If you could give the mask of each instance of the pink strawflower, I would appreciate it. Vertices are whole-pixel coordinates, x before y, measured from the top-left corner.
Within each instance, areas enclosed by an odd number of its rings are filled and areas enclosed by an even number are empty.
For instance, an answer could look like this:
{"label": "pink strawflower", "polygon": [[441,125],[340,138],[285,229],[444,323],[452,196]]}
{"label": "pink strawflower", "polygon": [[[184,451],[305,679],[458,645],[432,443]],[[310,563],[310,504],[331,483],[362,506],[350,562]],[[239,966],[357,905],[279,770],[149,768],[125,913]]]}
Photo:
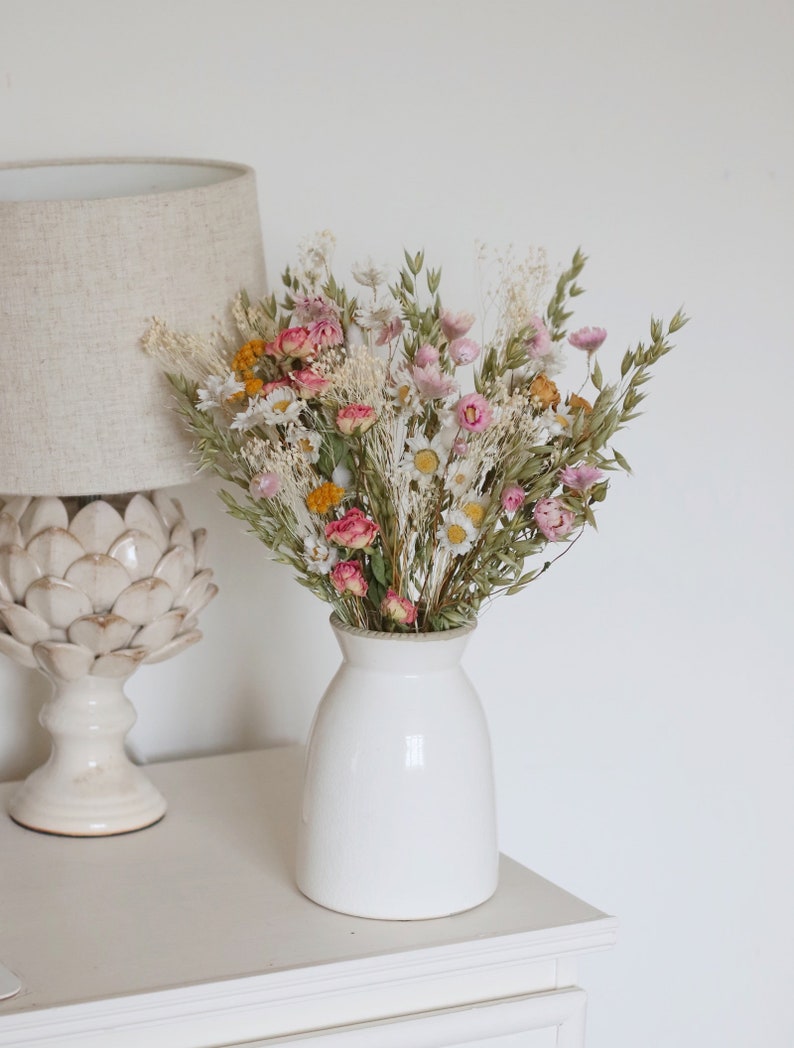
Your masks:
{"label": "pink strawflower", "polygon": [[281,480],[277,473],[271,472],[264,472],[256,474],[252,477],[249,485],[249,491],[252,497],[256,499],[269,498],[273,497],[281,488]]}
{"label": "pink strawflower", "polygon": [[412,377],[420,395],[428,399],[440,399],[457,392],[457,384],[450,376],[441,371],[439,365],[431,363],[421,367],[414,366],[411,370]]}
{"label": "pink strawflower", "polygon": [[361,435],[371,428],[377,419],[377,415],[374,409],[368,405],[353,403],[340,408],[336,416],[336,426],[345,435]]}
{"label": "pink strawflower", "polygon": [[368,584],[364,576],[359,563],[353,559],[335,564],[329,575],[331,583],[340,594],[349,593],[353,596],[361,598],[365,596],[368,590]]}
{"label": "pink strawflower", "polygon": [[383,615],[397,623],[405,625],[411,625],[416,621],[417,609],[413,603],[390,588],[387,592],[381,604],[380,609]]}
{"label": "pink strawflower", "polygon": [[530,323],[534,333],[530,338],[525,341],[524,346],[529,359],[539,359],[548,355],[552,349],[552,344],[551,335],[539,315],[533,315],[530,319]]}
{"label": "pink strawflower", "polygon": [[502,507],[506,512],[511,514],[516,512],[525,501],[526,495],[522,487],[518,485],[509,485],[502,491],[501,498],[501,503]]}
{"label": "pink strawflower", "polygon": [[296,392],[299,396],[305,399],[310,399],[317,396],[326,390],[330,384],[328,379],[309,368],[296,370],[290,373],[289,377],[293,384]]}
{"label": "pink strawflower", "polygon": [[448,347],[448,351],[451,358],[457,365],[465,365],[474,361],[480,354],[481,348],[479,344],[473,340],[466,338],[459,338],[452,341]]}
{"label": "pink strawflower", "polygon": [[584,327],[570,335],[568,339],[569,343],[576,348],[592,353],[598,350],[607,336],[607,332],[605,329],[596,327],[592,328],[588,327]]}
{"label": "pink strawflower", "polygon": [[458,437],[452,442],[452,450],[458,457],[465,457],[468,453],[468,444],[465,439]]}
{"label": "pink strawflower", "polygon": [[399,316],[395,316],[389,323],[382,326],[377,335],[375,341],[376,345],[381,346],[385,345],[400,335],[403,329],[403,323]]}
{"label": "pink strawflower", "polygon": [[302,295],[294,298],[293,317],[301,324],[308,324],[316,320],[330,318],[339,319],[339,308],[336,303],[320,295],[314,296]]}
{"label": "pink strawflower", "polygon": [[455,314],[446,309],[442,308],[439,313],[439,317],[443,334],[450,341],[463,336],[469,331],[475,320],[475,316],[467,312],[460,312]]}
{"label": "pink strawflower", "polygon": [[567,466],[559,473],[559,479],[562,484],[578,494],[584,494],[594,485],[603,479],[604,475],[602,469],[585,464],[575,466]]}
{"label": "pink strawflower", "polygon": [[325,534],[326,538],[341,546],[351,549],[363,549],[372,545],[380,529],[378,524],[370,519],[359,509],[355,507],[348,510],[341,519],[329,522],[325,527]]}
{"label": "pink strawflower", "polygon": [[431,344],[427,343],[419,347],[414,358],[414,364],[418,367],[424,367],[429,364],[437,364],[439,360],[439,352],[437,348]]}
{"label": "pink strawflower", "polygon": [[334,347],[342,344],[344,340],[343,330],[338,320],[332,317],[325,317],[312,321],[308,326],[309,337],[314,345],[322,347]]}
{"label": "pink strawflower", "polygon": [[546,538],[551,541],[558,541],[572,530],[575,519],[574,513],[570,510],[557,498],[548,498],[537,501],[533,513],[533,517],[539,529]]}
{"label": "pink strawflower", "polygon": [[493,413],[490,403],[482,394],[472,393],[461,398],[456,407],[457,419],[461,427],[471,432],[481,432],[488,428],[493,420]]}

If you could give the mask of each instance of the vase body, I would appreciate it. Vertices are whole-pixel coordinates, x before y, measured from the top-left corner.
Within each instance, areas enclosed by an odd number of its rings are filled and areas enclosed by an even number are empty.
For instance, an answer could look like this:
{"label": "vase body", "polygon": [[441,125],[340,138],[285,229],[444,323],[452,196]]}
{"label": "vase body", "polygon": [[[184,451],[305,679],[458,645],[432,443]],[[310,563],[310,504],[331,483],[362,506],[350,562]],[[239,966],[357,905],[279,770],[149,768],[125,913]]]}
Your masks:
{"label": "vase body", "polygon": [[487,900],[497,887],[498,856],[491,749],[486,721],[478,696],[462,668],[461,659],[471,628],[427,634],[386,634],[355,629],[330,619],[344,658],[319,705],[308,740],[297,850],[297,883],[302,892],[325,907],[357,916],[400,920],[439,917],[469,909]]}

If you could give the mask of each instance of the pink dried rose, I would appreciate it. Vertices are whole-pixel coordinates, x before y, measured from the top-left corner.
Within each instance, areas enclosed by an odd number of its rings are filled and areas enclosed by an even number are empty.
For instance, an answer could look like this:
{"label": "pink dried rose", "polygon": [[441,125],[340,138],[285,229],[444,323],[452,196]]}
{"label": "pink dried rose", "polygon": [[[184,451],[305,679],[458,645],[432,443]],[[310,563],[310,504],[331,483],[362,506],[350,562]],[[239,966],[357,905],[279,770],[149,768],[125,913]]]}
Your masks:
{"label": "pink dried rose", "polygon": [[360,564],[354,560],[348,560],[336,564],[330,573],[330,580],[336,590],[341,594],[349,593],[353,596],[361,598],[365,596],[368,590],[368,584],[363,574]]}
{"label": "pink dried rose", "polygon": [[461,398],[456,407],[456,414],[459,425],[470,432],[480,432],[488,428],[493,420],[493,413],[490,403],[482,394],[472,393]]}
{"label": "pink dried rose", "polygon": [[438,364],[430,363],[420,367],[414,366],[411,370],[414,383],[421,396],[427,399],[441,399],[456,392],[458,388],[457,383],[448,375],[442,372]]}
{"label": "pink dried rose", "polygon": [[289,378],[283,376],[283,378],[266,383],[263,384],[259,391],[261,397],[263,398],[275,389],[289,385]]}
{"label": "pink dried rose", "polygon": [[480,354],[481,348],[479,344],[473,340],[466,338],[457,338],[450,343],[448,347],[449,355],[456,365],[465,365],[474,361]]}
{"label": "pink dried rose", "polygon": [[607,330],[597,327],[584,327],[571,334],[568,339],[569,343],[576,348],[592,353],[598,350],[605,340],[607,336]]}
{"label": "pink dried rose", "polygon": [[298,395],[305,399],[310,399],[324,392],[330,384],[328,379],[309,368],[292,371],[289,376]]}
{"label": "pink dried rose", "polygon": [[252,497],[256,499],[271,498],[280,490],[281,484],[281,480],[277,473],[271,472],[260,472],[253,476],[249,484],[249,491]]}
{"label": "pink dried rose", "polygon": [[501,496],[501,504],[505,512],[512,514],[518,510],[525,500],[526,495],[522,487],[518,485],[509,485],[503,489]]}
{"label": "pink dried rose", "polygon": [[415,622],[417,615],[417,608],[411,601],[401,596],[393,589],[389,588],[381,604],[380,609],[383,615],[395,622],[404,625],[411,625]]}
{"label": "pink dried rose", "polygon": [[291,357],[297,357],[302,358],[312,354],[315,350],[306,327],[293,327],[281,331],[274,341],[268,344],[266,348],[267,354],[278,358]]}
{"label": "pink dried rose", "polygon": [[353,403],[340,408],[336,416],[336,426],[345,435],[354,435],[359,436],[366,432],[377,420],[376,412],[371,406]]}
{"label": "pink dried rose", "polygon": [[537,501],[533,513],[533,517],[539,529],[546,538],[551,541],[558,541],[572,530],[575,519],[574,513],[570,510],[557,498],[548,498]]}
{"label": "pink dried rose", "polygon": [[378,524],[370,519],[356,506],[347,511],[343,517],[338,520],[329,522],[325,527],[325,535],[327,539],[338,545],[351,549],[363,549],[372,545],[380,529]]}
{"label": "pink dried rose", "polygon": [[439,313],[439,317],[443,334],[450,341],[464,336],[470,329],[474,323],[475,317],[472,313],[465,312],[453,313],[449,310],[442,308]]}
{"label": "pink dried rose", "polygon": [[308,327],[308,335],[313,344],[320,347],[334,347],[342,344],[344,337],[343,330],[338,320],[332,317],[323,317],[311,322]]}
{"label": "pink dried rose", "polygon": [[403,329],[403,323],[399,316],[393,318],[386,324],[381,327],[375,340],[376,345],[381,346],[385,345],[400,335]]}
{"label": "pink dried rose", "polygon": [[567,466],[560,472],[559,477],[560,482],[577,494],[584,494],[604,477],[604,473],[601,469],[585,464],[575,466]]}
{"label": "pink dried rose", "polygon": [[419,347],[414,358],[414,364],[420,368],[430,364],[437,364],[439,360],[439,352],[437,348],[431,344],[427,343]]}
{"label": "pink dried rose", "polygon": [[552,343],[551,336],[546,326],[542,320],[538,315],[533,315],[530,319],[530,324],[534,333],[525,341],[524,346],[529,359],[539,359],[548,355],[552,349]]}

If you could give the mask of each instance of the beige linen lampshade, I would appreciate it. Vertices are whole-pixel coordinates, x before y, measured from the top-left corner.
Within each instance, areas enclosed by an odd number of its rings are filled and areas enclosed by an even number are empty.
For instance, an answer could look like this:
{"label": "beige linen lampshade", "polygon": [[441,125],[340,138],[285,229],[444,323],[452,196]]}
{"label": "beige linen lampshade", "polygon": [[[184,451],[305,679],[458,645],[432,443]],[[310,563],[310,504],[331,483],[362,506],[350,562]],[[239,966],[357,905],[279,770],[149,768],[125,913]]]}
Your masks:
{"label": "beige linen lampshade", "polygon": [[49,759],[26,778],[9,802],[8,813],[21,825],[56,835],[102,836],[142,829],[163,818],[167,801],[125,751],[125,737],[136,717],[122,686],[140,664],[160,662],[199,641],[198,616],[217,591],[205,559],[206,531],[190,527],[179,502],[161,489],[192,480],[195,468],[168,382],[157,363],[143,352],[141,340],[155,315],[172,327],[205,335],[225,326],[231,335],[230,301],[243,287],[256,299],[266,290],[254,171],[244,166],[213,161],[104,159],[0,165],[0,653],[41,671],[51,680],[52,694],[38,718],[53,741]]}
{"label": "beige linen lampshade", "polygon": [[172,405],[170,387],[157,364],[142,351],[140,341],[152,316],[160,316],[173,328],[208,334],[228,317],[228,303],[242,287],[256,298],[265,292],[265,273],[254,172],[246,166],[215,161],[159,159],[95,159],[0,165],[0,493],[35,495],[102,495],[160,488],[189,481],[195,475],[187,438]]}

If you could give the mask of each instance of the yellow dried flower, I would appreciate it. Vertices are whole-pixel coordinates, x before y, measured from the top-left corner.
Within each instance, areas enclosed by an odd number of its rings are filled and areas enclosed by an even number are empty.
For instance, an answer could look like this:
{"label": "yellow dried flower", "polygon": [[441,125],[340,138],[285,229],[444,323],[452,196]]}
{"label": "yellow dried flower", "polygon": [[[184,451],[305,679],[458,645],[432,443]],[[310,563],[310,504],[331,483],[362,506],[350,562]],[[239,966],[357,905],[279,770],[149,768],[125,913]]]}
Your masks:
{"label": "yellow dried flower", "polygon": [[243,371],[252,368],[260,356],[264,353],[266,344],[263,340],[258,339],[246,342],[237,352],[231,362],[231,366],[234,371]]}
{"label": "yellow dried flower", "polygon": [[340,503],[344,495],[344,488],[338,486],[330,482],[325,482],[306,496],[306,505],[309,510],[319,514],[323,514],[333,507]]}
{"label": "yellow dried flower", "polygon": [[577,394],[571,394],[569,398],[569,406],[572,408],[580,408],[587,414],[592,412],[593,408],[589,401]]}
{"label": "yellow dried flower", "polygon": [[556,408],[560,402],[561,396],[555,383],[542,373],[535,377],[529,388],[531,399],[536,403],[544,410],[550,407]]}

